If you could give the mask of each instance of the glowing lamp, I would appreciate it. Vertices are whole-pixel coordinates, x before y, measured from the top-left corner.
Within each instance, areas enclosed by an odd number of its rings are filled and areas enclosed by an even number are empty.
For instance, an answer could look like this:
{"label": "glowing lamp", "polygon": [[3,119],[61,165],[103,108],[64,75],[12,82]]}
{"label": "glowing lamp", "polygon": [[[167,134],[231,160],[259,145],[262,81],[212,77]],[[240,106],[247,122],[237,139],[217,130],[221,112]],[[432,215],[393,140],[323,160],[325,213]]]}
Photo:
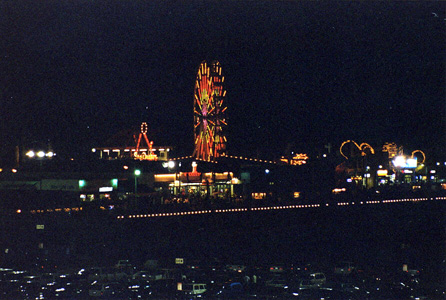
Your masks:
{"label": "glowing lamp", "polygon": [[384,169],[381,169],[377,171],[377,175],[380,176],[387,176],[388,174],[388,170]]}
{"label": "glowing lamp", "polygon": [[141,175],[141,171],[138,169],[137,168],[134,172],[135,176],[137,176]]}
{"label": "glowing lamp", "polygon": [[84,180],[79,180],[78,184],[80,189],[81,188],[82,188],[86,185],[86,181]]}
{"label": "glowing lamp", "polygon": [[416,168],[417,166],[417,159],[415,158],[408,158],[406,161],[406,167],[411,168]]}
{"label": "glowing lamp", "polygon": [[26,155],[27,156],[31,158],[33,158],[35,156],[35,152],[31,150],[27,152]]}
{"label": "glowing lamp", "polygon": [[44,151],[40,151],[38,152],[37,153],[37,157],[42,158],[45,156],[45,152]]}
{"label": "glowing lamp", "polygon": [[393,163],[395,167],[399,167],[401,168],[406,166],[406,160],[404,156],[396,156],[393,161]]}
{"label": "glowing lamp", "polygon": [[112,186],[115,187],[119,186],[118,185],[118,179],[112,179],[111,183],[112,181]]}

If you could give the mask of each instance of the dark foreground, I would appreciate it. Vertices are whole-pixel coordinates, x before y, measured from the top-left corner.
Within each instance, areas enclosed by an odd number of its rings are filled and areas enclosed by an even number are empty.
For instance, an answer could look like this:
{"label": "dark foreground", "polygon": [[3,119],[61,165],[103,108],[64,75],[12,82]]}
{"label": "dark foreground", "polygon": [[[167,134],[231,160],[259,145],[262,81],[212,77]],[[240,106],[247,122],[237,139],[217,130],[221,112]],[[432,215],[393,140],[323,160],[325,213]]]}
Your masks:
{"label": "dark foreground", "polygon": [[[164,268],[175,268],[175,258],[184,258],[184,266],[210,266],[245,265],[249,270],[260,269],[268,271],[269,266],[280,265],[285,267],[311,265],[312,271],[326,273],[328,282],[335,266],[339,261],[351,261],[370,277],[378,277],[387,282],[393,282],[401,273],[404,264],[411,270],[418,270],[424,288],[433,288],[444,284],[446,277],[446,201],[424,201],[426,202],[339,206],[269,211],[257,211],[136,219],[118,219],[110,213],[91,211],[37,215],[22,214],[11,217],[2,216],[2,245],[0,266],[39,272],[53,272],[59,270],[78,270],[82,268],[114,266],[118,260],[127,259],[138,269],[144,269],[144,263],[148,260],[156,260]],[[36,225],[44,225],[44,229],[37,229]]]}

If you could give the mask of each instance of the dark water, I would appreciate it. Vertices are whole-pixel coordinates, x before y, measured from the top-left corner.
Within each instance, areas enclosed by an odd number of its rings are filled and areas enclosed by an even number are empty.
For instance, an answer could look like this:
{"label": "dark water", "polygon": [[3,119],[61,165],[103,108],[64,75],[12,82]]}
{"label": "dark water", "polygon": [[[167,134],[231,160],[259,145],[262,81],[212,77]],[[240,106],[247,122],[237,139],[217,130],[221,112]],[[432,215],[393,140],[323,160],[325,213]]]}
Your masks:
{"label": "dark water", "polygon": [[[111,265],[122,259],[129,259],[136,265],[144,263],[149,258],[172,263],[175,257],[181,257],[188,261],[210,261],[217,259],[225,263],[259,264],[266,263],[291,263],[310,262],[322,269],[330,267],[340,260],[351,260],[374,272],[384,272],[401,268],[403,262],[414,268],[423,269],[425,274],[433,280],[445,278],[446,238],[446,201],[427,201],[417,203],[335,206],[316,208],[225,213],[185,216],[119,220],[105,213],[90,212],[74,213],[56,213],[43,216],[21,214],[10,217],[2,216],[2,247],[0,257],[2,264],[27,265],[34,263],[38,259],[58,266]],[[44,224],[45,230],[36,229],[37,224]],[[38,247],[43,242],[43,249]]]}

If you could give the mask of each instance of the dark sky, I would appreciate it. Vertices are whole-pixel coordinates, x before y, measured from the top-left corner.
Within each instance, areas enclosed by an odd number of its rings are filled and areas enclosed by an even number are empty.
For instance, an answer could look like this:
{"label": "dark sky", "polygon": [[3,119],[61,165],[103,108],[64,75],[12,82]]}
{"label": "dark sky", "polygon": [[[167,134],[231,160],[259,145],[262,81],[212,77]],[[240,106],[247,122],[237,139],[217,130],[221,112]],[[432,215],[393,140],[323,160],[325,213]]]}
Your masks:
{"label": "dark sky", "polygon": [[309,152],[329,142],[338,146],[346,139],[369,143],[377,147],[388,141],[395,141],[409,150],[421,149],[436,156],[446,148],[446,95],[445,88],[446,2],[396,2],[391,1],[369,2],[245,1],[61,1],[1,1],[0,6],[0,139],[4,149],[20,143],[26,145],[50,142],[56,151],[81,151],[102,143],[122,130],[138,127],[142,121],[148,122],[150,134],[156,144],[168,144],[176,147],[178,153],[191,154],[193,146],[193,95],[198,66],[204,60],[219,60],[226,80],[228,115],[228,151],[233,154],[281,155],[287,149]]}

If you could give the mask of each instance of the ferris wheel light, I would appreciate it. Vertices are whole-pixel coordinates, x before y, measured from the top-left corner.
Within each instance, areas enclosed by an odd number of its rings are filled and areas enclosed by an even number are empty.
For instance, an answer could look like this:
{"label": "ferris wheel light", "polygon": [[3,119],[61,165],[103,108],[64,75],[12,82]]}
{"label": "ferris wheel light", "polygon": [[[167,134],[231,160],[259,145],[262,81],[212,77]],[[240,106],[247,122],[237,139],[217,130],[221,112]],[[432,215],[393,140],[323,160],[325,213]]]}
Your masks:
{"label": "ferris wheel light", "polygon": [[224,79],[221,73],[221,67],[218,61],[214,61],[208,66],[204,60],[198,70],[197,78],[195,83],[194,102],[194,131],[195,149],[193,155],[196,159],[207,161],[211,161],[216,157],[221,156],[222,152],[225,147],[225,142],[223,126],[226,126],[224,112],[226,109],[223,105],[223,96],[225,92],[222,87],[222,83]]}
{"label": "ferris wheel light", "polygon": [[145,122],[144,121],[141,125],[141,133],[145,134],[146,132],[147,134],[148,126],[146,122]]}

